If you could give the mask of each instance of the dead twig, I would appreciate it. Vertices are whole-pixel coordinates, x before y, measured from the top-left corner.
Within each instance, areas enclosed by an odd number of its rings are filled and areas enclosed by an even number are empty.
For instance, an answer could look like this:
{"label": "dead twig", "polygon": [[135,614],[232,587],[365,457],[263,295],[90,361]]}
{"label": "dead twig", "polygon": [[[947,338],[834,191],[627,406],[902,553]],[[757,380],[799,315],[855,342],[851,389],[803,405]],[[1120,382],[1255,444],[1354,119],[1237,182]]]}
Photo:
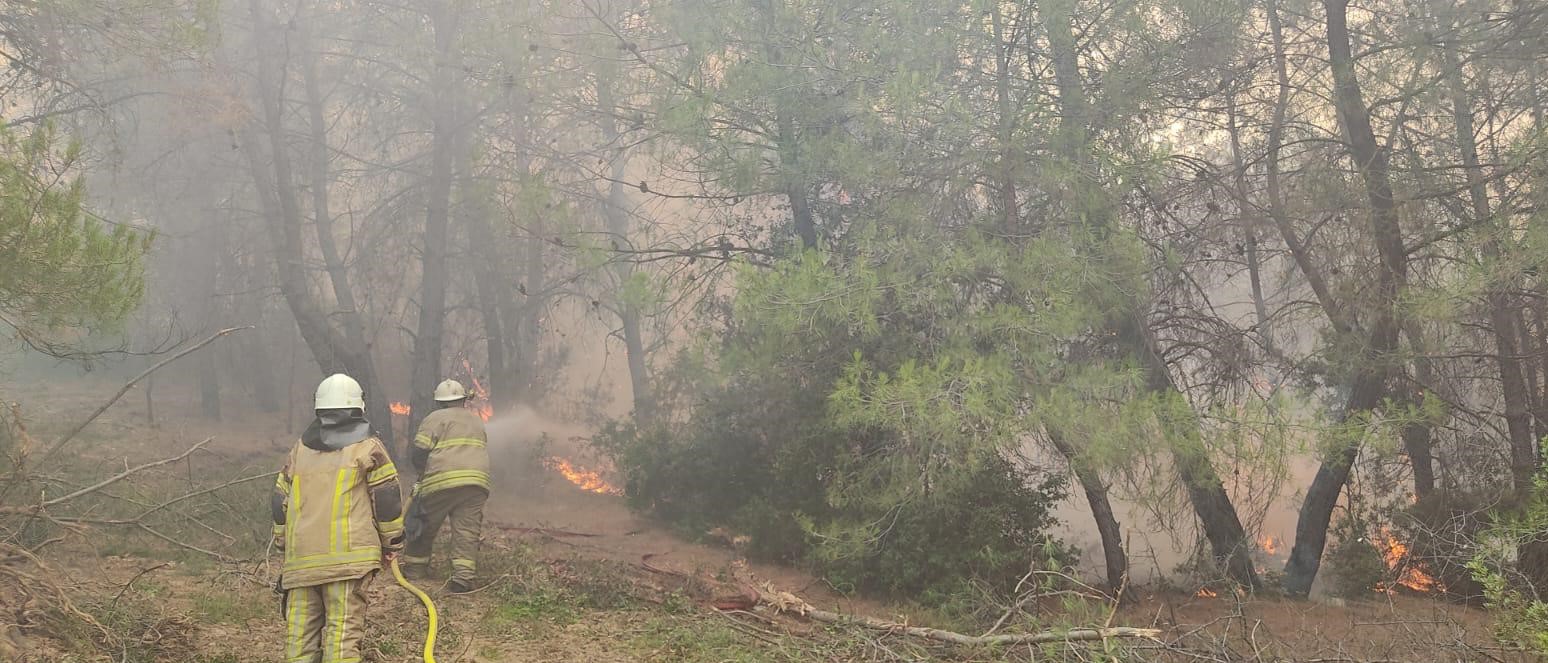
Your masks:
{"label": "dead twig", "polygon": [[119,400],[139,382],[164,367],[187,355],[191,354],[225,336],[242,330],[253,329],[253,325],[220,330],[211,336],[168,357],[143,371],[127,382],[106,402],[90,415],[80,422],[44,452],[37,462],[40,466],[47,462],[58,450],[71,441],[82,431]]}
{"label": "dead twig", "polygon": [[161,563],[161,564],[143,569],[128,580],[118,592],[110,603],[109,610],[115,610],[117,604],[122,597],[139,578],[151,572],[170,566],[170,563]]}
{"label": "dead twig", "polygon": [[215,439],[211,436],[194,445],[178,456],[140,465],[126,470],[118,474],[64,496],[45,501],[39,506],[46,507],[54,506],[102,489],[145,470],[170,464],[181,461],[198,451]]}

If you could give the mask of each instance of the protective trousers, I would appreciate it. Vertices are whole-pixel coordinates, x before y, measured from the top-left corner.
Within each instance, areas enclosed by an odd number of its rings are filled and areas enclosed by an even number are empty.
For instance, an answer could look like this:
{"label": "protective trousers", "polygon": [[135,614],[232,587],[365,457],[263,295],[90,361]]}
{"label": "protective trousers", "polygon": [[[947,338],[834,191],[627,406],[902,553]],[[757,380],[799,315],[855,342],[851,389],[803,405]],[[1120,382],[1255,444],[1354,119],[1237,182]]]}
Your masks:
{"label": "protective trousers", "polygon": [[481,486],[465,485],[437,491],[413,498],[424,522],[417,538],[407,541],[402,561],[413,568],[422,569],[430,564],[434,541],[442,524],[449,520],[450,538],[449,552],[453,569],[451,580],[469,587],[476,576],[476,556],[481,535],[484,508],[489,492]]}
{"label": "protective trousers", "polygon": [[360,638],[364,631],[367,605],[366,590],[374,573],[364,577],[287,590],[285,607],[287,626],[286,663],[356,663],[362,660],[359,648]]}

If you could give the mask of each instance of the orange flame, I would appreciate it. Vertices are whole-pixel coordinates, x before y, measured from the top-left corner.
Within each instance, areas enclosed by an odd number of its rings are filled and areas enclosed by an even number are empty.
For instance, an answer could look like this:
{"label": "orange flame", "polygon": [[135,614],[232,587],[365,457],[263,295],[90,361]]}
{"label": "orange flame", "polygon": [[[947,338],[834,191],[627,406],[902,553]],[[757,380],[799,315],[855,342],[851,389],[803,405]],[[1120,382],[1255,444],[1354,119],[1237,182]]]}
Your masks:
{"label": "orange flame", "polygon": [[[1443,587],[1437,579],[1423,571],[1408,558],[1409,551],[1407,545],[1396,538],[1389,526],[1384,525],[1373,541],[1381,552],[1385,562],[1390,570],[1398,571],[1399,575],[1394,584],[1419,592],[1445,591]],[[1395,587],[1377,587],[1379,591],[1392,591]]]}
{"label": "orange flame", "polygon": [[605,480],[599,472],[592,470],[585,470],[575,466],[565,459],[556,457],[550,457],[543,460],[545,466],[558,472],[570,482],[583,490],[599,494],[614,495],[622,495],[623,491]]}
{"label": "orange flame", "polygon": [[411,409],[409,405],[401,402],[394,402],[390,404],[390,410],[393,415],[406,416],[411,413]]}
{"label": "orange flame", "polygon": [[477,400],[474,410],[485,422],[489,421],[493,415],[493,409],[489,399],[489,394],[474,374],[469,361],[465,357],[462,362],[464,367],[468,374],[474,388],[473,390]]}
{"label": "orange flame", "polygon": [[1282,545],[1282,541],[1272,536],[1265,536],[1259,541],[1259,545],[1263,552],[1271,556],[1278,555]]}
{"label": "orange flame", "polygon": [[1202,587],[1193,595],[1197,598],[1202,598],[1209,599],[1218,598],[1218,593],[1207,587]]}

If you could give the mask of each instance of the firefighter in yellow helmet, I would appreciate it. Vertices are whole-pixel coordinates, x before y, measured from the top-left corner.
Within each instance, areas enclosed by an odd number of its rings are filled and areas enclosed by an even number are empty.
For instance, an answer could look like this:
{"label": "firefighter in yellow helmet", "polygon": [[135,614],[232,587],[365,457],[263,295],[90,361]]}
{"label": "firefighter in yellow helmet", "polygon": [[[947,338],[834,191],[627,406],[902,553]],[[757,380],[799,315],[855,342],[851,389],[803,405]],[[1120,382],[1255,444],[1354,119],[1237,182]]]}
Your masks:
{"label": "firefighter in yellow helmet", "polygon": [[415,486],[408,519],[407,546],[403,558],[406,573],[422,577],[428,573],[434,541],[443,523],[449,525],[452,574],[446,589],[454,594],[471,590],[476,574],[476,555],[481,534],[483,511],[490,489],[487,437],[483,420],[466,406],[469,396],[459,381],[445,380],[436,387],[433,396],[438,408],[422,421],[415,439],[411,459],[421,478]]}
{"label": "firefighter in yellow helmet", "polygon": [[376,571],[385,566],[401,550],[403,537],[402,498],[397,472],[382,442],[372,434],[365,418],[362,388],[353,378],[337,373],[320,382],[314,398],[316,417],[290,452],[277,479],[271,503],[276,544],[285,556],[278,588],[284,595],[283,607],[287,624],[286,663],[349,663],[361,661],[359,641],[365,627],[366,591]]}

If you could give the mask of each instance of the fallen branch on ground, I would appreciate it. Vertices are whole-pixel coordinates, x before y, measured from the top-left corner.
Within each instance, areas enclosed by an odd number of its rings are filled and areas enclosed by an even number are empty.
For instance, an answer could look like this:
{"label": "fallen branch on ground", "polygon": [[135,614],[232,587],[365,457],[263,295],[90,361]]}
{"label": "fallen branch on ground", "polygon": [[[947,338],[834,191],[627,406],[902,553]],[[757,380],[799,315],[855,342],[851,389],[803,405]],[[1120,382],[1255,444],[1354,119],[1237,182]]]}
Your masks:
{"label": "fallen branch on ground", "polygon": [[[1125,627],[1083,628],[1022,634],[1002,634],[983,636],[974,636],[932,628],[912,626],[864,616],[842,614],[818,609],[791,593],[779,591],[766,585],[763,593],[754,592],[756,604],[770,608],[777,612],[796,615],[828,624],[859,626],[868,629],[906,635],[941,642],[971,646],[1036,644],[1083,641],[1095,641],[1122,638],[1156,639],[1163,634],[1159,629]],[[717,599],[717,608],[723,602]]]}
{"label": "fallen branch on ground", "polygon": [[137,383],[169,364],[202,348],[218,339],[235,332],[255,328],[251,326],[223,329],[202,341],[182,350],[146,369],[127,382],[106,402],[90,415],[79,423],[44,452],[37,462],[38,465],[43,465],[62,447],[73,439],[83,430],[114,404]]}

